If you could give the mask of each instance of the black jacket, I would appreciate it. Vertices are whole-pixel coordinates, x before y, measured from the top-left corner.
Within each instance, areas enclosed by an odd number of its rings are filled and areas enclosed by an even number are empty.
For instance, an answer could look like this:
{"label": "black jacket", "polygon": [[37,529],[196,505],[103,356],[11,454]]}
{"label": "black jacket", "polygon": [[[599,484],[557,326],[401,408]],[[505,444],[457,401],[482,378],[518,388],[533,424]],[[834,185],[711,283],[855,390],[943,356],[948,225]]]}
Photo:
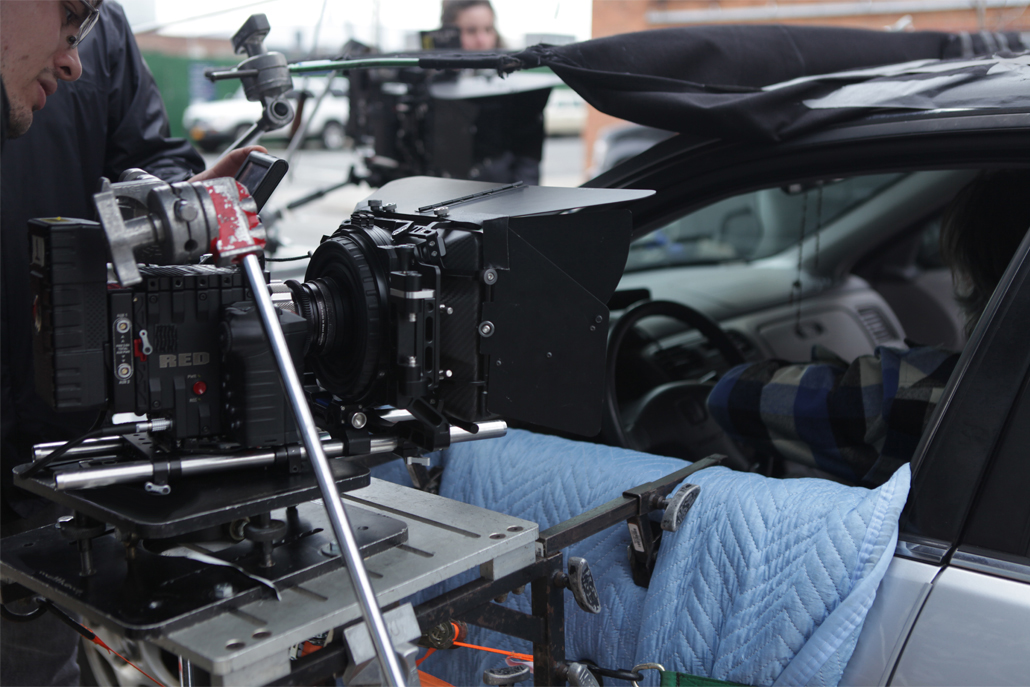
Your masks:
{"label": "black jacket", "polygon": [[102,175],[115,181],[123,170],[137,166],[170,181],[183,180],[204,169],[203,160],[186,140],[170,138],[168,119],[158,88],[141,55],[121,6],[109,1],[102,5],[100,21],[79,49],[84,75],[74,83],[61,82],[42,110],[35,113],[28,133],[4,143],[0,163],[0,257],[2,261],[2,331],[2,452],[3,494],[5,505],[11,505],[10,469],[28,458],[27,448],[33,441],[66,439],[87,429],[95,417],[74,417],[54,414],[34,393],[28,264],[27,220],[45,215],[94,219],[92,196]]}

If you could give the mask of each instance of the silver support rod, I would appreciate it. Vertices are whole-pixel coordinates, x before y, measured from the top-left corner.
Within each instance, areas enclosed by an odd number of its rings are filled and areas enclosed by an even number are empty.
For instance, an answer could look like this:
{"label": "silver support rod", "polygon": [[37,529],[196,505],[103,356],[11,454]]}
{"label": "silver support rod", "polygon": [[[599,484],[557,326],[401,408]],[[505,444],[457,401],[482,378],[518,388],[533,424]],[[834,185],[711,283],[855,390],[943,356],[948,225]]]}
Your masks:
{"label": "silver support rod", "polygon": [[[141,460],[100,467],[82,467],[55,474],[55,486],[58,491],[96,488],[113,485],[145,481],[154,478],[156,464],[162,461]],[[276,457],[275,451],[261,450],[234,454],[218,454],[196,455],[173,459],[177,466],[177,470],[183,477],[274,465]],[[498,438],[506,435],[507,425],[502,419],[480,423],[478,433],[473,434],[454,426],[450,427],[450,440],[452,444],[484,439]],[[369,450],[371,454],[388,453],[396,450],[401,442],[396,436],[372,436]],[[332,440],[327,434],[322,437],[323,451],[328,458],[335,458],[345,454],[343,442]],[[106,445],[106,455],[114,457],[120,444]],[[301,457],[307,457],[306,449],[301,448]],[[43,445],[36,445],[37,452]]]}
{"label": "silver support rod", "polygon": [[256,302],[258,312],[279,370],[284,391],[293,411],[303,443],[308,453],[341,554],[347,566],[367,626],[371,635],[385,681],[391,687],[400,687],[405,684],[403,673],[362,560],[356,540],[337,490],[330,466],[322,448],[318,432],[274,307],[268,292],[261,266],[256,255],[250,254],[243,259],[243,266]]}
{"label": "silver support rod", "polygon": [[[122,436],[113,438],[99,438],[95,440],[86,440],[80,445],[69,449],[63,454],[69,458],[80,458],[90,456],[108,454],[115,452],[125,444]],[[33,460],[39,460],[44,458],[67,443],[68,442],[51,442],[43,444],[36,444],[33,449]]]}
{"label": "silver support rod", "polygon": [[292,162],[297,150],[305,141],[307,133],[325,98],[330,91],[335,80],[339,73],[338,71],[334,71],[327,77],[325,88],[318,96],[310,113],[302,121],[300,126],[289,143],[285,156],[287,163],[292,166]]}
{"label": "silver support rod", "polygon": [[180,687],[194,687],[194,679],[191,661],[180,656],[179,661]]}
{"label": "silver support rod", "polygon": [[[231,455],[219,454],[197,455],[163,461],[144,460],[118,463],[114,465],[90,468],[80,468],[54,474],[56,490],[86,489],[148,480],[154,478],[155,466],[165,462],[174,465],[183,477],[274,465],[277,453],[273,450],[247,452]],[[343,443],[328,440],[323,447],[327,456],[336,457],[343,454]],[[306,452],[301,448],[303,457]]]}

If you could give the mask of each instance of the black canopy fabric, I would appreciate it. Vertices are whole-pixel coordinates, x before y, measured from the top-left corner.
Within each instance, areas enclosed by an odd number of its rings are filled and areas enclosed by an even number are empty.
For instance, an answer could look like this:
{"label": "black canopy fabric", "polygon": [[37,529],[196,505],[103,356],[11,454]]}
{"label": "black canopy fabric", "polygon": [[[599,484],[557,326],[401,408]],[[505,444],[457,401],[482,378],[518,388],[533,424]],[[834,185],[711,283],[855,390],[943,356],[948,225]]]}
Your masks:
{"label": "black canopy fabric", "polygon": [[[722,25],[666,29],[620,35],[561,46],[536,45],[513,56],[523,68],[549,67],[594,107],[616,117],[652,127],[707,137],[759,140],[780,140],[869,112],[867,107],[936,107],[933,96],[953,84],[977,79],[994,67],[994,62],[969,60],[976,56],[1000,54],[1007,57],[1026,49],[1017,33],[954,34],[939,32],[896,33],[843,28],[765,25]],[[835,106],[826,98],[850,82],[880,83],[887,94],[924,93],[918,103],[888,98],[867,102],[852,97]],[[951,69],[946,63],[943,69],[953,77],[945,80],[941,74],[892,70],[887,73],[836,74],[842,72],[916,61],[966,59]],[[898,88],[887,83],[931,80],[927,83]],[[801,78],[834,74],[832,78],[806,79]]]}

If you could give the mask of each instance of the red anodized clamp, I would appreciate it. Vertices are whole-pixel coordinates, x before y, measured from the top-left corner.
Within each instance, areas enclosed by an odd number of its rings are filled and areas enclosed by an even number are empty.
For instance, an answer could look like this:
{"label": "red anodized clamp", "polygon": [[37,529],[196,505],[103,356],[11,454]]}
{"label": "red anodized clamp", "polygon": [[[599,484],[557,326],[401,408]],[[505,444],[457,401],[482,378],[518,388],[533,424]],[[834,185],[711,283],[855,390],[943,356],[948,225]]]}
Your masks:
{"label": "red anodized clamp", "polygon": [[[231,179],[215,179],[201,182],[208,192],[215,207],[218,226],[218,237],[211,240],[210,250],[216,259],[216,263],[222,265],[240,262],[244,256],[253,253],[261,253],[266,241],[253,235],[252,230],[260,226],[260,219],[256,211],[245,208],[243,201],[251,198],[247,189],[238,182]],[[235,197],[231,191],[232,187],[224,183],[230,180],[235,187]]]}

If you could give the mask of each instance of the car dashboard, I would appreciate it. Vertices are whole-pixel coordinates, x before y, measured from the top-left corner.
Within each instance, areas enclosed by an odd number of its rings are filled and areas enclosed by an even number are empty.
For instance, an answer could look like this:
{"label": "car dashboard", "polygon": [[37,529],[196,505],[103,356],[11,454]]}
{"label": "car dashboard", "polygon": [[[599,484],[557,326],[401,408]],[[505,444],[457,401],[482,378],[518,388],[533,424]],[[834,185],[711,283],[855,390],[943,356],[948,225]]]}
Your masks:
{"label": "car dashboard", "polygon": [[[803,297],[797,296],[797,272],[785,267],[763,267],[744,263],[729,265],[690,267],[627,274],[620,285],[620,291],[647,292],[652,300],[669,300],[694,307],[718,323],[749,362],[773,358],[797,362],[811,360],[813,346],[820,346],[848,362],[861,355],[872,354],[877,346],[904,346],[905,332],[901,322],[883,297],[859,276],[850,275],[836,285],[817,280],[806,282]],[[628,371],[619,377],[620,400],[629,401],[656,385],[670,381],[691,380],[703,383],[714,380],[730,368],[715,348],[699,332],[669,318],[658,317],[642,321],[621,353],[620,367]],[[623,311],[612,313],[614,321]]]}

